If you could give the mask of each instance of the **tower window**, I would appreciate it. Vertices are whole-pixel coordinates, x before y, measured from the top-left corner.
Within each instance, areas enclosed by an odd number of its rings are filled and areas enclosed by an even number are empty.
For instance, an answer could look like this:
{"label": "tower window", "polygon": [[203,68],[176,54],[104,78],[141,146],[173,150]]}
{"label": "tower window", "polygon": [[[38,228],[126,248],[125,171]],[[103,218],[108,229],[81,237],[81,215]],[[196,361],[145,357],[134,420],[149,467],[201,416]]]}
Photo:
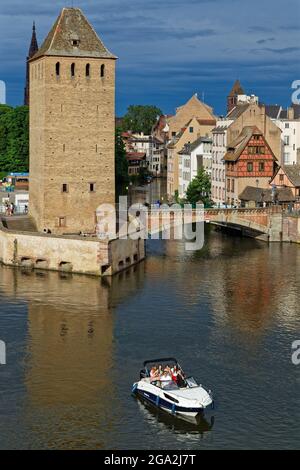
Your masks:
{"label": "tower window", "polygon": [[72,42],[73,47],[78,47],[80,42],[79,39],[73,39]]}
{"label": "tower window", "polygon": [[57,62],[56,65],[56,76],[59,77],[60,75],[60,62]]}
{"label": "tower window", "polygon": [[105,66],[106,65],[102,64],[100,70],[100,75],[102,79],[105,75]]}
{"label": "tower window", "polygon": [[59,227],[66,227],[66,217],[59,217],[58,222]]}
{"label": "tower window", "polygon": [[62,187],[62,192],[64,193],[68,193],[68,184],[63,184]]}
{"label": "tower window", "polygon": [[90,77],[90,64],[87,64],[86,67],[86,77]]}
{"label": "tower window", "polygon": [[72,63],[71,66],[71,76],[74,77],[75,75],[75,63]]}
{"label": "tower window", "polygon": [[91,183],[89,184],[90,192],[95,192],[95,183]]}

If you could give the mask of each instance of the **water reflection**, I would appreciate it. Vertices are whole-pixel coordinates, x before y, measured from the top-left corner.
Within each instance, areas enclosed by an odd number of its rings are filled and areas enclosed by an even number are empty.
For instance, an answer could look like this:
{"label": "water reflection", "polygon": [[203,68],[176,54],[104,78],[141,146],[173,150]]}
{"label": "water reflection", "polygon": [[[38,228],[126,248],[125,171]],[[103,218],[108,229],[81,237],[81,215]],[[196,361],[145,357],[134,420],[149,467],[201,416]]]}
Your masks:
{"label": "water reflection", "polygon": [[[101,427],[106,426],[109,433],[109,427],[113,425],[110,409],[115,393],[113,381],[114,331],[114,305],[125,302],[128,295],[134,295],[143,279],[145,266],[141,264],[123,275],[101,281],[97,278],[90,278],[68,275],[63,277],[57,273],[43,273],[28,271],[19,271],[8,268],[1,268],[1,278],[2,296],[26,300],[28,309],[27,326],[26,356],[24,367],[24,384],[26,388],[26,399],[21,419],[36,447],[53,448],[86,447],[86,435],[91,434],[94,448],[100,448],[104,445]],[[75,434],[80,423],[80,437]],[[70,433],[73,434],[71,443]]]}
{"label": "water reflection", "polygon": [[215,421],[215,417],[213,416],[207,417],[203,415],[199,415],[195,417],[180,415],[173,416],[167,412],[159,409],[141,398],[140,396],[134,397],[138,405],[140,413],[147,422],[147,424],[152,426],[157,427],[161,424],[165,426],[170,431],[180,434],[185,435],[188,439],[191,434],[203,437],[204,433],[212,431]]}
{"label": "water reflection", "polygon": [[[141,448],[190,449],[235,447],[286,448],[299,445],[300,427],[296,414],[299,409],[299,369],[290,362],[291,344],[298,337],[300,323],[299,314],[300,289],[298,271],[300,251],[297,245],[267,245],[253,240],[229,236],[207,230],[205,248],[199,252],[185,252],[183,242],[149,242],[147,261],[109,280],[66,274],[24,271],[0,267],[0,338],[7,341],[8,365],[0,369],[0,448],[119,449]],[[142,363],[146,358],[175,355],[187,372],[198,377],[203,385],[213,390],[217,404],[215,425],[209,418],[193,424],[131,399],[130,392]]]}

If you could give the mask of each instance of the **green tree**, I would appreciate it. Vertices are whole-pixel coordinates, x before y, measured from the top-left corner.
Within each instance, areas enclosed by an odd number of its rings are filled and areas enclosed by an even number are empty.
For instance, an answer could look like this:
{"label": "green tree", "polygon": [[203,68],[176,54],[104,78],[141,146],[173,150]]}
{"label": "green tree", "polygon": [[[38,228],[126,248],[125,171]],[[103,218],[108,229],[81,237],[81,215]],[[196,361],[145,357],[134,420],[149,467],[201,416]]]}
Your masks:
{"label": "green tree", "polygon": [[192,204],[196,204],[196,203],[201,201],[206,206],[210,204],[211,200],[211,181],[210,177],[202,167],[198,172],[197,176],[192,180],[187,189],[186,196],[187,200]]}
{"label": "green tree", "polygon": [[29,110],[27,106],[24,106],[13,108],[6,106],[0,106],[0,171],[11,172],[23,172],[29,170]]}
{"label": "green tree", "polygon": [[116,182],[118,186],[125,184],[129,181],[128,172],[128,163],[126,157],[126,151],[124,143],[121,134],[122,132],[120,128],[116,128],[115,149],[115,156]]}
{"label": "green tree", "polygon": [[130,130],[134,132],[139,133],[143,132],[145,135],[149,135],[151,132],[151,130],[156,121],[158,116],[162,115],[162,111],[156,106],[142,105],[131,105],[128,109],[126,114],[123,119],[122,123],[122,127],[124,131]]}

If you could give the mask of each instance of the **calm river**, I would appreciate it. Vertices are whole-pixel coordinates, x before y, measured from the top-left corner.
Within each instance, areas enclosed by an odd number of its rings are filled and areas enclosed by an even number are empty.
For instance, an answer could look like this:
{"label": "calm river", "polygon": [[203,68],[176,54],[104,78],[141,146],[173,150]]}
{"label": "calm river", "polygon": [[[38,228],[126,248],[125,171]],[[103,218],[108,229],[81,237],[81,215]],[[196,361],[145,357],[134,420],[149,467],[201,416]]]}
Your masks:
{"label": "calm river", "polygon": [[[0,449],[164,449],[275,448],[300,448],[300,367],[291,363],[291,343],[300,338],[300,247],[295,245],[269,245],[250,239],[244,239],[207,230],[205,247],[199,252],[185,252],[183,242],[148,241],[148,259],[136,268],[110,279],[101,280],[82,276],[22,271],[0,266],[0,339],[7,344],[7,365],[0,366]],[[184,369],[197,377],[204,386],[213,390],[217,408],[198,423],[191,423],[152,409],[131,396],[132,383],[136,380],[143,360],[171,355],[177,357]]]}

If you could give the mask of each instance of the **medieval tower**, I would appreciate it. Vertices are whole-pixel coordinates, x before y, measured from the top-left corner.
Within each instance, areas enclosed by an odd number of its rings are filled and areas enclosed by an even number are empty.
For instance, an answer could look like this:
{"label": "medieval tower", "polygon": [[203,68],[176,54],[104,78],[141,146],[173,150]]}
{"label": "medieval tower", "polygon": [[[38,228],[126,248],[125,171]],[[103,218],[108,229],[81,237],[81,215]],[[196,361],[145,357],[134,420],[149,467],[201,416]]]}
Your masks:
{"label": "medieval tower", "polygon": [[228,113],[237,106],[238,100],[238,96],[240,95],[244,95],[245,93],[241,85],[239,80],[236,80],[227,98],[227,113]]}
{"label": "medieval tower", "polygon": [[79,8],[64,8],[41,47],[30,61],[30,211],[39,232],[47,231],[56,234],[95,233],[96,209],[102,203],[115,203],[115,68],[116,58],[104,45]]}
{"label": "medieval tower", "polygon": [[29,60],[37,53],[38,49],[38,44],[37,40],[36,33],[35,23],[33,23],[32,37],[26,62],[26,83],[24,93],[24,105],[30,106],[29,105],[29,92],[30,84],[29,65]]}

